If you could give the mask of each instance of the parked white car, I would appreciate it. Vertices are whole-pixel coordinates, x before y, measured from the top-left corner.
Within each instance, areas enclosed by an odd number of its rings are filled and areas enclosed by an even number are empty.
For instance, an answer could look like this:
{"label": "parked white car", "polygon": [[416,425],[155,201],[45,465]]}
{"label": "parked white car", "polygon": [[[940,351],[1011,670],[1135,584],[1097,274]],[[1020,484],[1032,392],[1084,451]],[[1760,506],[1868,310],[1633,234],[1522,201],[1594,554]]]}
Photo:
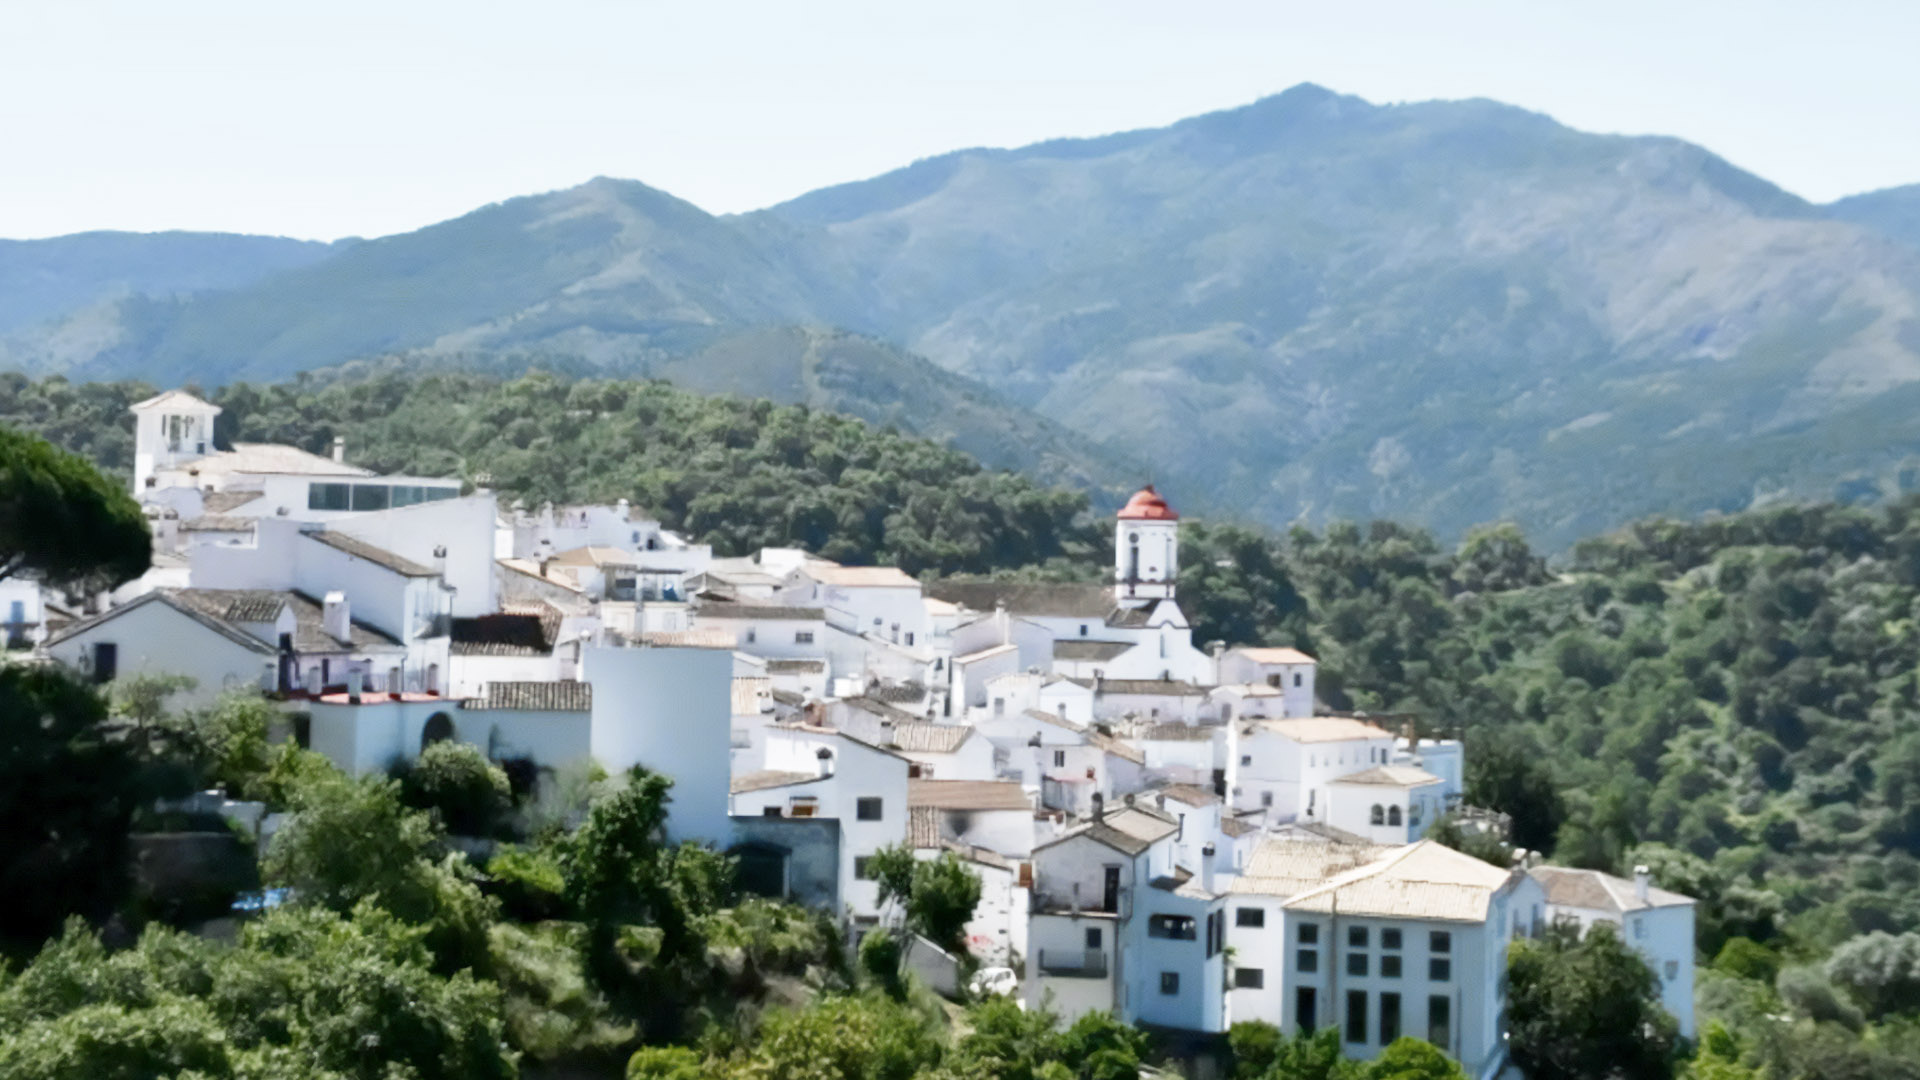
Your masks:
{"label": "parked white car", "polygon": [[989,967],[979,970],[969,984],[969,988],[974,997],[984,997],[990,995],[1016,995],[1020,985],[1017,974],[1010,967]]}

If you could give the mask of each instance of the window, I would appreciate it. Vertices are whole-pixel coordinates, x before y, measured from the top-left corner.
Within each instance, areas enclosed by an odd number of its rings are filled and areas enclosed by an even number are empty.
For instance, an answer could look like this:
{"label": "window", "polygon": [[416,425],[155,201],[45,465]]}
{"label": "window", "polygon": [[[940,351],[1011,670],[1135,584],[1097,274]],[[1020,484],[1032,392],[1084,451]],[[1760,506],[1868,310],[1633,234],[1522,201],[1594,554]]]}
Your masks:
{"label": "window", "polygon": [[1299,948],[1296,954],[1296,970],[1301,973],[1308,974],[1317,972],[1317,950],[1312,948]]}
{"label": "window", "polygon": [[856,819],[862,821],[878,821],[883,819],[883,799],[879,797],[861,797],[856,800]]}
{"label": "window", "polygon": [[1392,806],[1388,808],[1387,823],[1390,826],[1400,826],[1403,824],[1402,811],[1398,806]]}
{"label": "window", "polygon": [[1239,763],[1243,766],[1250,766],[1252,762],[1251,755],[1242,755]]}
{"label": "window", "polygon": [[310,483],[309,489],[308,509],[313,510],[344,511],[349,509],[351,485],[344,483]]}
{"label": "window", "polygon": [[746,632],[745,637],[746,643],[754,643],[756,640],[756,632],[755,628],[749,627]]}
{"label": "window", "polygon": [[1384,978],[1399,978],[1402,974],[1402,957],[1394,954],[1382,955],[1380,967],[1380,975]]}
{"label": "window", "polygon": [[1100,950],[1103,946],[1103,937],[1102,928],[1096,926],[1086,928],[1084,938],[1086,948],[1090,950]]}
{"label": "window", "polygon": [[1316,987],[1297,987],[1295,997],[1295,1022],[1297,1030],[1301,1032],[1311,1032],[1317,1028],[1317,998]]}
{"label": "window", "polygon": [[794,640],[796,644],[806,645],[814,643],[814,633],[811,631],[796,631],[794,635]]}
{"label": "window", "polygon": [[1402,931],[1397,928],[1383,928],[1381,935],[1380,948],[1391,950],[1397,950],[1402,948]]}
{"label": "window", "polygon": [[1261,795],[1261,804],[1262,808],[1271,808],[1273,804],[1273,793],[1270,791],[1264,791]]}
{"label": "window", "polygon": [[1089,628],[1088,624],[1080,624],[1079,629],[1079,636],[1084,638],[1088,636],[1089,632]]}
{"label": "window", "polygon": [[1645,936],[1645,923],[1644,919],[1636,919],[1633,923],[1634,938],[1641,941]]}
{"label": "window", "polygon": [[1385,992],[1380,995],[1378,1025],[1378,1043],[1382,1046],[1389,1045],[1400,1036],[1401,1014],[1399,993]]}
{"label": "window", "polygon": [[1364,926],[1350,926],[1348,936],[1348,947],[1358,949],[1365,949],[1369,947],[1369,929]]}
{"label": "window", "polygon": [[1383,807],[1379,804],[1375,804],[1371,807],[1370,818],[1370,825],[1379,826],[1385,824],[1385,816]]}
{"label": "window", "polygon": [[1063,768],[1066,764],[1066,750],[1055,750],[1053,756],[1053,763],[1055,768]]}
{"label": "window", "polygon": [[1365,976],[1369,974],[1369,956],[1365,953],[1348,953],[1346,959],[1346,974],[1353,976]]}
{"label": "window", "polygon": [[117,675],[117,642],[96,642],[93,648],[92,681],[97,684],[110,683]]}
{"label": "window", "polygon": [[1295,673],[1293,677],[1293,685],[1300,688],[1303,684],[1303,676],[1299,673]]}
{"label": "window", "polygon": [[998,716],[1004,715],[1005,709],[1005,699],[997,696],[993,701],[993,715]]}
{"label": "window", "polygon": [[1160,976],[1160,993],[1169,996],[1178,994],[1180,981],[1178,973],[1172,972],[1162,972]]}
{"label": "window", "polygon": [[1451,936],[1449,931],[1431,931],[1429,950],[1434,953],[1446,954],[1451,952]]}
{"label": "window", "polygon": [[857,880],[867,881],[876,880],[871,867],[872,856],[856,856],[854,860],[854,875]]}
{"label": "window", "polygon": [[1260,928],[1264,926],[1265,909],[1241,907],[1236,909],[1236,927]]}
{"label": "window", "polygon": [[388,509],[390,505],[390,491],[388,486],[383,484],[354,484],[351,497],[352,509],[356,511],[381,510]]}
{"label": "window", "polygon": [[1225,911],[1211,912],[1207,917],[1207,948],[1206,955],[1210,958],[1222,952],[1225,946]]}
{"label": "window", "polygon": [[779,818],[783,816],[781,808],[777,805],[764,807],[762,813],[762,817],[773,818]]}
{"label": "window", "polygon": [[1429,959],[1429,980],[1439,982],[1450,981],[1450,959],[1445,957],[1435,957]]}
{"label": "window", "polygon": [[1282,684],[1282,676],[1278,674],[1272,674],[1267,677],[1267,682],[1269,686],[1276,688],[1280,688]]}
{"label": "window", "polygon": [[1664,962],[1664,978],[1668,981],[1672,981],[1676,979],[1678,974],[1679,966],[1677,961],[1669,960]]}
{"label": "window", "polygon": [[1149,917],[1148,932],[1150,937],[1180,940],[1197,940],[1197,927],[1194,919],[1188,916],[1156,914]]}
{"label": "window", "polygon": [[1428,1041],[1434,1045],[1443,1049],[1451,1049],[1450,1029],[1451,1002],[1448,997],[1435,995],[1429,998],[1427,1014],[1428,1018]]}
{"label": "window", "polygon": [[1368,995],[1363,991],[1348,991],[1346,997],[1346,1042],[1363,1045],[1367,1043]]}
{"label": "window", "polygon": [[1296,936],[1298,943],[1302,945],[1314,945],[1318,943],[1319,937],[1319,925],[1314,923],[1302,923],[1297,925]]}
{"label": "window", "polygon": [[905,641],[906,645],[910,647],[914,645],[914,632],[909,631],[905,636],[906,640]]}
{"label": "window", "polygon": [[1234,974],[1234,987],[1244,989],[1262,989],[1264,985],[1264,973],[1262,969],[1252,968],[1236,968]]}

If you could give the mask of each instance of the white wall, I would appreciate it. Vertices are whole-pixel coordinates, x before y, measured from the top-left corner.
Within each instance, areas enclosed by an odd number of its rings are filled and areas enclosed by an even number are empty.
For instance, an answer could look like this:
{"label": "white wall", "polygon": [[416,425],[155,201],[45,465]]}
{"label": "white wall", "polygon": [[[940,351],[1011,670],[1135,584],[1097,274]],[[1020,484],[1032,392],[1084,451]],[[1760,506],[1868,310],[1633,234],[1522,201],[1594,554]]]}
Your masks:
{"label": "white wall", "polygon": [[533,656],[500,656],[451,653],[448,662],[449,673],[447,696],[457,699],[484,696],[484,687],[488,682],[555,681],[561,678],[561,665],[553,654]]}
{"label": "white wall", "polygon": [[[841,823],[841,900],[856,917],[873,918],[880,916],[877,882],[856,877],[856,860],[906,840],[908,818],[908,763],[904,758],[866,746],[836,733],[817,730],[769,729],[766,741],[766,767],[775,771],[810,772],[820,768],[819,750],[826,749],[831,755],[832,777],[806,786],[818,799],[816,816],[835,818]],[[786,806],[793,787],[746,793],[733,796],[734,813],[752,815],[765,805]],[[865,822],[858,818],[858,800],[864,797],[880,799],[880,818]]]}
{"label": "white wall", "polygon": [[[454,616],[473,617],[498,611],[494,537],[497,509],[494,493],[484,490],[473,495],[384,511],[356,513],[331,522],[329,528],[358,538],[427,567],[443,569],[445,583],[454,589],[451,612]],[[445,560],[436,558],[435,549],[445,547]]]}
{"label": "white wall", "polygon": [[1221,655],[1218,665],[1218,681],[1223,684],[1238,683],[1254,683],[1278,686],[1283,692],[1283,708],[1281,714],[1289,718],[1307,717],[1313,714],[1317,665],[1313,663],[1285,663],[1269,664],[1256,662],[1241,649],[1230,649]]}
{"label": "white wall", "polygon": [[637,764],[675,778],[668,829],[676,839],[705,841],[725,847],[731,835],[727,806],[730,771],[731,692],[733,659],[731,650],[687,648],[592,648],[584,650],[583,675],[593,688],[591,739],[593,756],[611,772],[621,772]]}
{"label": "white wall", "polygon": [[156,598],[122,612],[114,617],[45,648],[49,655],[73,670],[91,674],[95,644],[109,642],[116,644],[118,677],[146,674],[184,675],[196,679],[196,688],[178,693],[169,702],[176,710],[210,706],[225,688],[267,688],[274,659],[270,649],[253,650],[209,628]]}

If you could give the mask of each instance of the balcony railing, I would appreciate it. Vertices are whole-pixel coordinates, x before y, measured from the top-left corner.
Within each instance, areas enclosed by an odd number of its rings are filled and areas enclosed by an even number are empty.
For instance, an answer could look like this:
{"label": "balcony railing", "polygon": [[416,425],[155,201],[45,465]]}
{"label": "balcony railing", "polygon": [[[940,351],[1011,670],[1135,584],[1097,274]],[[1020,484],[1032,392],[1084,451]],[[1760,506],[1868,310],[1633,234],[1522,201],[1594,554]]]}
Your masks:
{"label": "balcony railing", "polygon": [[1038,963],[1042,974],[1049,977],[1070,978],[1105,979],[1108,974],[1108,960],[1104,951],[1095,949],[1077,950],[1053,950],[1041,949],[1039,953]]}

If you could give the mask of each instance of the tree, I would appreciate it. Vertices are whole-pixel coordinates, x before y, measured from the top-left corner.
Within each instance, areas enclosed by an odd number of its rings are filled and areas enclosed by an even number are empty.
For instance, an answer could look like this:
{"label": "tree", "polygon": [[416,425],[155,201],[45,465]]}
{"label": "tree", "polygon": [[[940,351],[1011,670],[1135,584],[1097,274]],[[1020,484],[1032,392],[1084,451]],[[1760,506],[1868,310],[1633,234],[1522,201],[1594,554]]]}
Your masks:
{"label": "tree", "polygon": [[1507,1013],[1511,1050],[1515,1063],[1529,1076],[1552,1080],[1610,1080],[1617,1077],[1664,1078],[1673,1075],[1681,1045],[1676,1020],[1661,1007],[1659,979],[1607,923],[1596,923],[1583,938],[1573,927],[1551,926],[1541,938],[1513,943],[1509,956]]}
{"label": "tree", "polygon": [[1847,991],[1873,1020],[1897,1013],[1920,1014],[1920,933],[1893,934],[1875,932],[1855,938],[1839,946],[1826,962],[1826,974],[1833,983]]}
{"label": "tree", "polygon": [[709,1075],[701,1054],[683,1047],[666,1046],[662,1047],[643,1047],[633,1053],[629,1059],[626,1072],[627,1080],[704,1080]]}
{"label": "tree", "polygon": [[829,996],[802,1010],[778,1011],[767,1017],[756,1044],[734,1062],[729,1075],[735,1080],[911,1080],[937,1063],[942,1049],[927,1020],[882,995]]}
{"label": "tree", "polygon": [[234,690],[222,694],[212,707],[191,718],[191,725],[208,778],[235,798],[256,799],[265,797],[268,775],[275,759],[269,743],[269,732],[278,715],[276,706],[256,691]]}
{"label": "tree", "polygon": [[1381,1053],[1366,1069],[1366,1080],[1467,1080],[1467,1075],[1459,1064],[1430,1043],[1412,1037],[1402,1036],[1383,1049]]}
{"label": "tree", "polygon": [[105,917],[127,894],[131,884],[127,869],[127,832],[134,810],[153,796],[137,746],[109,729],[105,703],[94,689],[51,667],[0,664],[0,833],[8,839],[0,848],[0,935],[32,942],[54,933],[69,914]]}
{"label": "tree", "polygon": [[145,572],[150,564],[151,538],[142,510],[133,498],[80,456],[58,449],[41,439],[0,426],[0,580],[21,572],[33,572],[52,582],[82,582],[101,587],[113,587]]}
{"label": "tree", "polygon": [[869,858],[869,869],[878,882],[880,905],[901,904],[905,925],[944,949],[957,953],[965,950],[965,928],[976,910],[981,894],[981,880],[953,852],[944,852],[932,859],[917,859],[909,846],[903,844],[884,847]]}
{"label": "tree", "polygon": [[1550,852],[1564,816],[1564,809],[1545,755],[1526,735],[1488,730],[1474,732],[1468,741],[1465,782],[1467,798],[1474,803],[1512,816],[1512,840],[1516,845],[1535,851]]}
{"label": "tree", "polygon": [[449,740],[432,743],[400,774],[402,799],[407,805],[435,813],[450,833],[467,836],[491,836],[512,806],[511,789],[506,773],[474,746]]}

